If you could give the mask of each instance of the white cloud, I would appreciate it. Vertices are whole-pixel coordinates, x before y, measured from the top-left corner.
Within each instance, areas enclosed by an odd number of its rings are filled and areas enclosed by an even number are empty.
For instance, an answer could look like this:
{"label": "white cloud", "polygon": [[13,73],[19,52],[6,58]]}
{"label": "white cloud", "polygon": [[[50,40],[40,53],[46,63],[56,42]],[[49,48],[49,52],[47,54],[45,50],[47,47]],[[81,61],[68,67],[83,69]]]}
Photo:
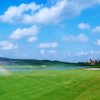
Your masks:
{"label": "white cloud", "polygon": [[90,29],[90,25],[86,23],[80,23],[79,25],[78,23],[78,28],[82,30],[86,29]]}
{"label": "white cloud", "polygon": [[66,0],[61,0],[63,1],[58,2],[54,5],[50,7],[51,8],[45,7],[41,8],[38,12],[32,15],[30,15],[26,14],[24,17],[23,22],[26,23],[35,23],[38,24],[36,23],[41,24],[54,23],[59,21],[57,20],[61,18],[60,17],[63,12],[62,12],[64,9],[66,5]]}
{"label": "white cloud", "polygon": [[8,22],[12,23],[15,22],[15,24],[17,20],[18,21],[22,20],[22,19],[24,15],[24,13],[30,12],[28,13],[31,14],[37,10],[41,7],[41,5],[37,5],[33,2],[29,4],[22,4],[17,7],[18,6],[12,6],[7,9],[8,10],[3,13],[5,14],[0,16],[0,20],[4,22]]}
{"label": "white cloud", "polygon": [[56,54],[58,52],[55,50],[48,50],[48,53],[51,54]]}
{"label": "white cloud", "polygon": [[[38,27],[34,25],[35,26],[33,26],[29,28],[21,28],[23,29],[19,28],[17,29],[13,32],[12,33],[10,36],[11,39],[19,39],[24,37],[28,37],[37,35],[39,31]],[[32,41],[32,38],[31,39]],[[29,39],[29,41],[30,41],[30,40]]]}
{"label": "white cloud", "polygon": [[64,37],[63,36],[63,40],[68,41],[73,41],[84,42],[88,41],[88,37],[83,34],[80,34],[76,36],[75,35],[71,35]]}
{"label": "white cloud", "polygon": [[85,56],[89,54],[90,53],[82,51],[80,52],[75,53],[75,56]]}
{"label": "white cloud", "polygon": [[100,50],[92,50],[88,51],[82,51],[72,52],[74,53],[70,52],[65,52],[65,51],[59,54],[63,54],[63,56],[68,57],[87,57],[85,56],[89,57],[93,56],[94,58],[95,55],[99,55],[100,54]]}
{"label": "white cloud", "polygon": [[40,52],[41,55],[53,55],[57,54],[57,51],[53,49],[41,49]]}
{"label": "white cloud", "polygon": [[41,55],[44,55],[45,54],[45,50],[43,49],[41,49],[40,52]]}
{"label": "white cloud", "polygon": [[26,40],[29,42],[33,42],[37,41],[37,37],[30,37]]}
{"label": "white cloud", "polygon": [[50,43],[40,43],[38,47],[41,48],[47,49],[51,48],[55,48],[59,45],[58,44],[57,42],[54,42]]}
{"label": "white cloud", "polygon": [[57,2],[53,5],[51,7],[47,7],[43,6],[41,9],[40,8],[38,12],[32,15],[26,14],[24,17],[24,18],[23,22],[26,23],[33,24],[31,23],[42,24],[53,23],[58,22],[64,19],[67,19],[72,18],[79,15],[81,12],[82,11],[85,9],[89,8],[95,5],[96,4],[100,3],[100,0],[95,0],[97,1],[91,0],[91,3],[90,0],[88,0],[84,2],[85,1],[75,0],[77,1],[73,0],[57,0]]}
{"label": "white cloud", "polygon": [[92,30],[93,33],[100,33],[100,26],[98,26],[93,29]]}
{"label": "white cloud", "polygon": [[100,39],[96,41],[96,45],[100,46]]}
{"label": "white cloud", "polygon": [[12,43],[8,41],[1,41],[0,44],[0,49],[3,50],[8,50],[17,49],[19,47],[17,45]]}
{"label": "white cloud", "polygon": [[57,1],[50,6],[52,7],[48,7],[45,5],[38,5],[33,2],[29,4],[22,4],[18,6],[13,6],[8,8],[7,11],[5,11],[3,15],[0,16],[0,20],[4,22],[20,22],[28,24],[43,24],[54,23],[59,21],[63,19],[67,19],[72,18],[79,15],[83,10],[93,7],[94,5],[98,5],[100,4],[100,0],[84,0],[86,1],[82,0],[55,0]]}

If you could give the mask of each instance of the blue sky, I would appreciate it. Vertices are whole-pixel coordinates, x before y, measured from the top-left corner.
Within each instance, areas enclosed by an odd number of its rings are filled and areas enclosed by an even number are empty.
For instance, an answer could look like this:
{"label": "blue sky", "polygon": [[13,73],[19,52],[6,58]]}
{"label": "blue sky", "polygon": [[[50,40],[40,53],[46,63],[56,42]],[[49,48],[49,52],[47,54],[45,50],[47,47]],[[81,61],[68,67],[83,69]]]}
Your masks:
{"label": "blue sky", "polygon": [[100,6],[100,0],[86,0],[88,1],[80,0],[8,0],[0,0],[0,56],[2,57],[19,58],[40,59],[44,59],[57,60],[74,62],[81,61],[86,61],[90,58],[96,59],[100,59]]}

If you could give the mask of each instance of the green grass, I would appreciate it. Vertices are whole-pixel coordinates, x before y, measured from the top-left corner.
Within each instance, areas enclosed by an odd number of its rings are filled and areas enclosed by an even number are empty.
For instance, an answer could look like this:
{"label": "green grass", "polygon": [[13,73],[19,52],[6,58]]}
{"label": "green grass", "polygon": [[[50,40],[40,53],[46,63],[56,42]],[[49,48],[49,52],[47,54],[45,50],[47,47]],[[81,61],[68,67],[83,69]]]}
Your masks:
{"label": "green grass", "polygon": [[49,70],[35,71],[31,71],[25,72],[25,71],[17,73],[13,73],[7,76],[0,76],[0,100],[100,100],[100,71],[92,71],[81,69],[73,69],[71,70]]}

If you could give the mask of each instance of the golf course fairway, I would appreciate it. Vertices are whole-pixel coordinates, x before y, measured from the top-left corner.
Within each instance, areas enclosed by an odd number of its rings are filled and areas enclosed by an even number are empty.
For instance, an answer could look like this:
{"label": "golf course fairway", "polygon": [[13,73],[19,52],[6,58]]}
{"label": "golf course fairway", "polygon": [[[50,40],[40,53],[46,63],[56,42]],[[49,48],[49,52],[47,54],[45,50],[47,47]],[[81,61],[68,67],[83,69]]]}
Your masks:
{"label": "golf course fairway", "polygon": [[11,74],[0,76],[0,100],[100,100],[100,71],[98,70],[95,71],[83,69],[71,69],[69,70],[40,70],[28,71],[24,71],[16,72]]}

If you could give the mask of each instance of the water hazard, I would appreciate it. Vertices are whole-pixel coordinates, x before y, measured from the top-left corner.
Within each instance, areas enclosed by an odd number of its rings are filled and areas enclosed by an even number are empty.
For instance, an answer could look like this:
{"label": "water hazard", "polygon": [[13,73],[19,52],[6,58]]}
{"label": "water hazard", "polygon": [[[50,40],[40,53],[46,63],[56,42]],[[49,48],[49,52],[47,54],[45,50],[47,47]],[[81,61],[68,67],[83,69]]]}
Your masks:
{"label": "water hazard", "polygon": [[48,67],[44,67],[34,68],[6,68],[7,70],[12,71],[25,71],[38,70],[63,70],[72,69],[81,68],[85,68],[85,66],[81,66],[75,67],[76,66],[72,67],[74,66],[67,67],[69,66],[65,67],[64,65],[64,67],[60,66],[62,67],[58,66],[52,66]]}

